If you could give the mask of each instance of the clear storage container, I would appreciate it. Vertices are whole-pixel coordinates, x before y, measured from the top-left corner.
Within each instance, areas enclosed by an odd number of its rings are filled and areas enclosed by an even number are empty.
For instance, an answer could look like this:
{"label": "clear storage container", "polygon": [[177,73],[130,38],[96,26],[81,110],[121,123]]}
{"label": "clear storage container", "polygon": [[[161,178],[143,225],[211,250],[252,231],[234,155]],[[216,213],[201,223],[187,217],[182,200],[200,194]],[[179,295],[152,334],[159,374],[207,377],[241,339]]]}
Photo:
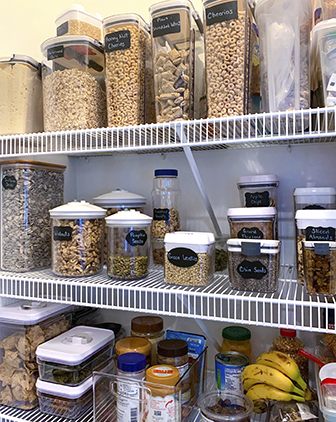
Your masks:
{"label": "clear storage container", "polygon": [[294,211],[305,209],[331,209],[335,208],[336,204],[336,192],[335,188],[331,187],[307,187],[303,188],[295,188],[293,193],[294,199]]}
{"label": "clear storage container", "polygon": [[228,259],[229,279],[232,289],[243,291],[249,291],[265,293],[271,293],[276,291],[278,287],[278,282],[280,262],[280,241],[274,240],[261,240],[263,241],[253,240],[229,239],[227,243],[228,247]]}
{"label": "clear storage container", "polygon": [[83,276],[94,275],[101,271],[103,263],[103,247],[105,223],[104,218],[106,210],[83,201],[80,202],[74,201],[50,210],[50,215],[52,219],[52,270],[56,275],[65,276]]}
{"label": "clear storage container", "polygon": [[170,284],[186,285],[193,286],[205,286],[213,280],[215,265],[214,253],[215,245],[215,238],[212,233],[200,232],[177,232],[166,234],[164,241],[165,247],[165,263],[164,267],[165,275],[165,281]]}
{"label": "clear storage container", "polygon": [[0,135],[20,134],[43,131],[43,114],[42,91],[42,83],[39,63],[31,57],[14,54],[12,57],[0,57]]}
{"label": "clear storage container", "polygon": [[231,238],[248,239],[268,239],[272,240],[276,239],[276,223],[277,211],[275,207],[252,207],[250,208],[232,208],[228,209],[227,217],[229,222]]}
{"label": "clear storage container", "polygon": [[321,0],[322,4],[322,12],[323,20],[330,20],[328,19],[336,18],[336,5],[334,1],[332,0]]}
{"label": "clear storage container", "polygon": [[44,131],[57,131],[83,129],[100,128],[106,126],[106,104],[104,58],[104,52],[101,43],[85,35],[65,36],[47,39],[41,46],[43,69],[42,67],[43,89]]}
{"label": "clear storage container", "polygon": [[277,207],[278,202],[277,191],[278,191],[279,179],[277,175],[255,175],[251,176],[243,176],[238,179],[237,186],[239,191],[241,207]]}
{"label": "clear storage container", "polygon": [[207,87],[208,117],[217,117],[247,114],[249,110],[251,69],[252,61],[252,27],[253,19],[249,4],[247,0],[230,1],[226,0],[203,0],[203,12],[205,27],[205,43]]}
{"label": "clear storage container", "polygon": [[125,210],[117,213],[106,218],[106,222],[108,230],[108,251],[107,270],[109,276],[127,280],[138,279],[145,277],[148,273],[148,269],[150,253],[150,229],[152,218],[135,210]]}
{"label": "clear storage container", "polygon": [[36,359],[36,350],[39,345],[48,340],[68,330],[71,324],[71,320],[72,306],[67,306],[45,302],[18,301],[14,303],[1,308],[0,329],[0,404],[14,407],[22,409],[30,409],[37,406],[38,402],[36,394],[35,385],[38,374],[38,365]]}
{"label": "clear storage container", "polygon": [[1,208],[0,212],[1,218],[1,270],[23,272],[51,266],[51,222],[49,214],[49,209],[63,204],[64,182],[64,174],[65,166],[41,162],[20,160],[1,161]]}
{"label": "clear storage container", "polygon": [[85,381],[92,376],[93,371],[99,371],[113,358],[114,339],[114,331],[93,327],[77,326],[67,332],[60,335],[38,346],[36,353],[40,380],[63,385],[77,386]]}
{"label": "clear storage container", "polygon": [[227,235],[222,234],[221,236],[215,238],[215,272],[221,272],[227,269],[228,260],[227,245],[227,241],[230,237],[231,236]]}

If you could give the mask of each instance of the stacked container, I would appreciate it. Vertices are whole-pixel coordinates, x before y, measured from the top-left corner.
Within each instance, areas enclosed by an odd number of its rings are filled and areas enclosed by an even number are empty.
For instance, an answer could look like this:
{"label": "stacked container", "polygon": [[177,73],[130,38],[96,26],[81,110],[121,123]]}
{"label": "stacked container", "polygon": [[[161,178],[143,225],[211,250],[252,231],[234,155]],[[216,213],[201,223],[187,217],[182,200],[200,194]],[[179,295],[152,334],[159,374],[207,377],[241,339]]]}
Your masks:
{"label": "stacked container", "polygon": [[229,208],[227,215],[230,226],[230,234],[231,238],[248,239],[269,239],[271,240],[276,239],[276,225],[277,211],[275,207],[255,207],[251,208]]}
{"label": "stacked container", "polygon": [[279,179],[277,175],[273,175],[261,175],[243,176],[239,178],[237,184],[239,192],[240,198],[241,207],[277,207],[278,202],[277,193],[279,183]]}

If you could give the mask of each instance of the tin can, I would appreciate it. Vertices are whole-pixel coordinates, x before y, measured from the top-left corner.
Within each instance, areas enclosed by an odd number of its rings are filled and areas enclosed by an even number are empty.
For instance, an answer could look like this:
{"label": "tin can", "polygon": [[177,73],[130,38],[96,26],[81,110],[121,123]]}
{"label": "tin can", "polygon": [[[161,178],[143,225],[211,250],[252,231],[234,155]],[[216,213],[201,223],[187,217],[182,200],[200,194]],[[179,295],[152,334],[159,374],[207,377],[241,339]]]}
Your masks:
{"label": "tin can", "polygon": [[218,389],[223,390],[229,390],[239,392],[243,391],[241,376],[243,369],[249,364],[249,360],[247,356],[243,354],[238,352],[231,351],[224,353],[220,353],[215,356],[215,369],[217,385]]}

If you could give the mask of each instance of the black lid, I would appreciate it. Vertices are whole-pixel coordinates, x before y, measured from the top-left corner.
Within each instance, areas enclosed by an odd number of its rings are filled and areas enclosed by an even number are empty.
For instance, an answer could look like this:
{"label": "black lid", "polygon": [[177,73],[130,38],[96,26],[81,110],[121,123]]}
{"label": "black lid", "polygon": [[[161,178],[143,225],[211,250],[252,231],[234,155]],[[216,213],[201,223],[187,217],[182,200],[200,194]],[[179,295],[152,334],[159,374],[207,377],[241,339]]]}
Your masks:
{"label": "black lid", "polygon": [[165,340],[161,340],[158,344],[158,354],[165,357],[180,357],[185,355],[188,354],[188,344],[186,341],[179,339],[167,339]]}

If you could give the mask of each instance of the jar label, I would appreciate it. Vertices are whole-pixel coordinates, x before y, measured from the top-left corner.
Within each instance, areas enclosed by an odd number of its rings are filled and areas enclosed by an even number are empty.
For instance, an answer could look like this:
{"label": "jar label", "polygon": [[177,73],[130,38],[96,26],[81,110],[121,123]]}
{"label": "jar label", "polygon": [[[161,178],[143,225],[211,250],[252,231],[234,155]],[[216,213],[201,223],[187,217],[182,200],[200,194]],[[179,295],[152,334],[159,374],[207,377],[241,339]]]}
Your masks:
{"label": "jar label", "polygon": [[[177,394],[172,395],[168,395],[164,397],[156,396],[151,396],[149,393],[145,392],[145,396],[148,403],[149,403],[148,422],[176,422],[180,420],[181,412],[180,406]],[[167,389],[172,389],[172,387],[167,387]]]}
{"label": "jar label", "polygon": [[180,14],[178,13],[172,13],[174,14],[170,14],[162,16],[157,17],[152,19],[152,28],[153,38],[165,35],[174,33],[178,33],[181,31],[181,27]]}
{"label": "jar label", "polygon": [[61,46],[57,46],[47,49],[47,60],[53,60],[59,58],[64,57],[64,47],[62,44]]}
{"label": "jar label", "polygon": [[123,30],[121,31],[117,31],[112,33],[106,34],[105,39],[105,52],[110,52],[129,49],[131,45],[131,38],[130,31],[128,30]]}
{"label": "jar label", "polygon": [[153,374],[160,377],[166,377],[171,375],[175,372],[172,369],[166,366],[161,366],[158,368],[153,369]]}
{"label": "jar label", "polygon": [[184,248],[183,247],[179,248],[174,248],[168,252],[167,256],[170,263],[176,266],[185,268],[190,267],[194,265],[198,262],[198,255],[192,250],[188,248]]}
{"label": "jar label", "polygon": [[117,422],[129,422],[138,421],[140,416],[139,407],[140,391],[139,384],[135,383],[131,383],[125,382],[126,383],[118,382],[117,385],[118,392],[117,397]]}
{"label": "jar label", "polygon": [[335,241],[335,228],[331,227],[316,227],[308,226],[306,229],[306,241]]}
{"label": "jar label", "polygon": [[170,213],[168,208],[154,208],[153,213],[153,220],[160,221],[169,221],[170,217]]}
{"label": "jar label", "polygon": [[65,22],[57,27],[57,36],[61,36],[68,33],[69,29],[68,28],[68,21]]}
{"label": "jar label", "polygon": [[4,189],[8,190],[14,190],[17,185],[17,182],[15,176],[11,175],[6,175],[2,180],[2,185]]}
{"label": "jar label", "polygon": [[237,270],[240,276],[244,278],[245,279],[255,279],[260,280],[267,275],[268,272],[266,267],[259,261],[250,261],[244,260],[238,265]]}
{"label": "jar label", "polygon": [[73,228],[72,228],[68,226],[55,226],[53,232],[53,239],[56,241],[71,241],[72,239],[72,234]]}
{"label": "jar label", "polygon": [[269,192],[267,191],[263,191],[265,192],[260,192],[248,193],[250,192],[245,193],[245,197],[246,207],[269,207],[270,205]]}
{"label": "jar label", "polygon": [[263,239],[264,237],[262,232],[259,228],[255,227],[250,228],[244,227],[238,232],[238,238],[243,239]]}
{"label": "jar label", "polygon": [[145,231],[143,230],[138,230],[140,231],[134,230],[133,230],[129,232],[126,237],[126,241],[132,246],[144,246],[147,240],[147,235]]}
{"label": "jar label", "polygon": [[232,1],[228,2],[223,2],[217,5],[212,7],[206,8],[206,24],[207,26],[229,20],[234,19],[238,19],[238,10],[237,1]]}

